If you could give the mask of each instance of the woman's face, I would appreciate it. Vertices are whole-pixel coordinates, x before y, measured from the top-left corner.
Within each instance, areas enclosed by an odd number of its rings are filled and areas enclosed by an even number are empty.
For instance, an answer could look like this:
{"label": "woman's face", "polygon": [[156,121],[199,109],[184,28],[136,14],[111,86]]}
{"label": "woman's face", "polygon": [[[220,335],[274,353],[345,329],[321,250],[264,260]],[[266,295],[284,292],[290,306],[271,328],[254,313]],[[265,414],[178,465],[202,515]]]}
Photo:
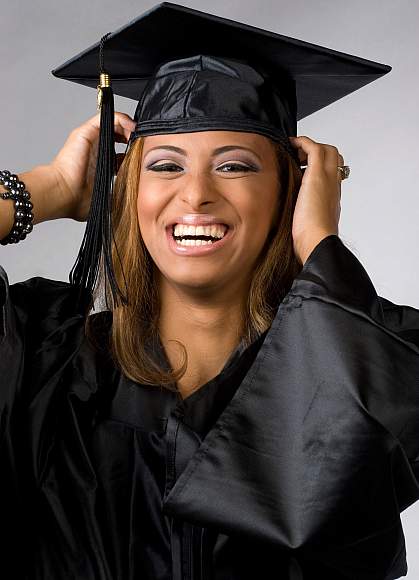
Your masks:
{"label": "woman's face", "polygon": [[204,294],[229,288],[234,293],[245,289],[250,281],[254,266],[275,220],[279,186],[276,155],[270,140],[260,134],[231,131],[205,131],[201,132],[146,136],[144,142],[137,205],[140,230],[146,247],[165,282],[187,291],[198,291]]}

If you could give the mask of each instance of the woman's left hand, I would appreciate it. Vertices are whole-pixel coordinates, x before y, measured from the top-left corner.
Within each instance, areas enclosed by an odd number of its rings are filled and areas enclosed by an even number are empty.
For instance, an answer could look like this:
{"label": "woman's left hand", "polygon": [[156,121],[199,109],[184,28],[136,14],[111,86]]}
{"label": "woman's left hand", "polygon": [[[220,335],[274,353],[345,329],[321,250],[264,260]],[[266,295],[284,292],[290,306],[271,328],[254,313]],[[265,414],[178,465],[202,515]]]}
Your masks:
{"label": "woman's left hand", "polygon": [[341,182],[341,173],[338,169],[338,165],[344,165],[344,161],[337,148],[328,144],[318,143],[306,136],[289,137],[292,146],[297,149],[300,161],[307,166],[305,170],[294,210],[292,232],[294,251],[297,258],[303,265],[316,245],[325,237],[332,234],[338,235],[338,225],[340,216]]}

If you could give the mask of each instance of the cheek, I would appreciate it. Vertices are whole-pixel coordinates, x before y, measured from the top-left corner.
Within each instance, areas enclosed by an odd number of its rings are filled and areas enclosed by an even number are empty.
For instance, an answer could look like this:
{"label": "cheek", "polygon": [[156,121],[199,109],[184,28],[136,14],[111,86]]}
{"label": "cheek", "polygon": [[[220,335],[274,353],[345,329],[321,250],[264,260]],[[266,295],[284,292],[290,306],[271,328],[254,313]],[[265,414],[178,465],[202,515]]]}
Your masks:
{"label": "cheek", "polygon": [[149,192],[140,188],[137,197],[137,211],[138,221],[141,233],[144,238],[148,238],[149,232],[159,213],[159,208],[158,197],[151,192]]}
{"label": "cheek", "polygon": [[278,198],[276,193],[272,193],[271,195],[255,195],[247,205],[242,208],[242,215],[245,222],[245,230],[251,234],[257,245],[259,245],[264,242],[275,220],[277,213],[277,208]]}

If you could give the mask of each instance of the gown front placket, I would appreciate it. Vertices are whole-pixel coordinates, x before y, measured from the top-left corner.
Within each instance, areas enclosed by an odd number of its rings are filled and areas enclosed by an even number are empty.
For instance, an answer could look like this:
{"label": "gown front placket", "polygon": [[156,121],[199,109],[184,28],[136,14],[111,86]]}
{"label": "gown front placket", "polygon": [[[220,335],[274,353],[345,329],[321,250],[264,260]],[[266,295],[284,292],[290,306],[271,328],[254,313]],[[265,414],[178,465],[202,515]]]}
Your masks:
{"label": "gown front placket", "polygon": [[[266,333],[264,333],[246,349],[242,341],[237,347],[228,360],[220,373],[185,399],[178,398],[178,403],[168,412],[166,427],[166,481],[163,502],[171,491],[178,478],[200,446],[207,433],[237,389],[246,370],[253,360],[261,344]],[[211,530],[164,514],[170,534],[172,561],[172,580],[210,580],[213,576],[211,572],[212,566],[211,546],[215,544],[218,534],[215,530]]]}
{"label": "gown front placket", "polygon": [[[202,570],[202,553],[197,553],[194,549],[194,538],[199,537],[199,545],[202,546],[204,529],[184,521],[165,515],[165,518],[170,530],[170,536],[172,559],[172,580],[204,580],[201,574],[198,575],[198,570]],[[166,482],[164,500],[176,481],[178,474],[182,472],[190,458],[198,448],[202,440],[199,435],[182,422],[183,414],[181,408],[175,408],[169,413],[166,430],[167,453],[166,458]]]}

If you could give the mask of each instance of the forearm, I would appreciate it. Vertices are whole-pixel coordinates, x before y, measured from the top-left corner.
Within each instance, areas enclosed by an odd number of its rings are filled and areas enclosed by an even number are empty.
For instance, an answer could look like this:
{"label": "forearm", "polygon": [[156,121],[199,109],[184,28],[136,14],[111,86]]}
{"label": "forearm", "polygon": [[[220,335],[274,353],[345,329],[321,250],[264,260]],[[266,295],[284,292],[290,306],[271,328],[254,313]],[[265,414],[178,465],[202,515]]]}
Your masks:
{"label": "forearm", "polygon": [[[41,222],[61,218],[69,217],[70,213],[70,209],[64,195],[62,195],[57,177],[49,165],[40,165],[26,172],[18,173],[19,180],[23,181],[31,195],[31,201],[33,205],[32,212],[34,216],[33,223],[34,225]],[[12,228],[14,220],[14,205],[13,200],[7,199],[5,200],[0,197],[0,239],[5,238]],[[0,186],[0,192],[6,191],[4,187]]]}

